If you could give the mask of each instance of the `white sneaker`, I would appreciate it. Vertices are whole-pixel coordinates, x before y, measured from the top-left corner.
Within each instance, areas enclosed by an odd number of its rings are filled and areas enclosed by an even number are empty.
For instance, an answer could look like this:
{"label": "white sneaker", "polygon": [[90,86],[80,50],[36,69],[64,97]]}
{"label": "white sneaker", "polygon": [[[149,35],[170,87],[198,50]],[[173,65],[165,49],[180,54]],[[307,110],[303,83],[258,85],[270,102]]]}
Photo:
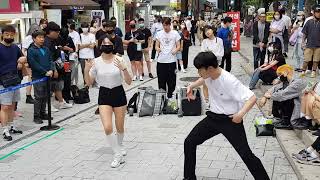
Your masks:
{"label": "white sneaker", "polygon": [[186,73],[186,70],[184,69],[180,70],[184,73]]}
{"label": "white sneaker", "polygon": [[113,168],[117,168],[118,167],[125,162],[122,155],[120,154],[116,154],[114,157],[113,162],[112,160],[111,167]]}
{"label": "white sneaker", "polygon": [[59,108],[58,110],[55,106],[51,105],[51,112],[59,112]]}
{"label": "white sneaker", "polygon": [[66,109],[71,108],[74,106],[71,104],[69,104],[65,102],[61,102],[60,104],[59,102],[59,108],[62,109]]}
{"label": "white sneaker", "polygon": [[142,75],[141,77],[140,75],[140,81],[143,81],[144,80]]}
{"label": "white sneaker", "polygon": [[133,79],[131,80],[136,81],[137,80],[137,76],[133,76]]}

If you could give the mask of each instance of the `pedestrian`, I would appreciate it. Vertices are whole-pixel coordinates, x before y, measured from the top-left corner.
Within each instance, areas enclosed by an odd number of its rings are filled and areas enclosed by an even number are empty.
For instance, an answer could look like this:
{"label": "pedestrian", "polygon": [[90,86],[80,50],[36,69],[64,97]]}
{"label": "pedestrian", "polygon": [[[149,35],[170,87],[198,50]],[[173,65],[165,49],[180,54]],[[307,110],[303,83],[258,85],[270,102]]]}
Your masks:
{"label": "pedestrian", "polygon": [[[2,27],[2,40],[0,44],[0,55],[1,59],[0,64],[0,89],[6,88],[19,85],[22,82],[18,73],[18,70],[22,68],[23,64],[26,63],[26,59],[18,46],[14,44],[14,37],[16,37],[16,31],[14,27],[10,25]],[[3,136],[4,140],[8,141],[12,141],[12,137],[11,134],[22,134],[22,131],[17,129],[16,125],[14,123],[14,112],[16,104],[20,99],[20,89],[9,91],[10,92],[0,94],[0,115],[1,123],[3,130]]]}
{"label": "pedestrian", "polygon": [[69,31],[69,35],[72,39],[77,49],[76,48],[77,53],[79,51],[78,46],[80,43],[80,35],[76,30],[76,25],[73,23],[69,25],[68,28]]}
{"label": "pedestrian", "polygon": [[126,33],[125,38],[124,45],[125,43],[128,47],[127,48],[127,52],[131,63],[131,67],[133,75],[133,81],[139,80],[142,81],[144,80],[142,74],[143,73],[142,66],[142,60],[143,56],[142,49],[142,43],[145,43],[145,36],[142,32],[141,30],[137,29],[136,20],[131,20],[130,23],[130,31]]}
{"label": "pedestrian", "polygon": [[182,73],[186,73],[185,69],[183,67],[183,63],[184,65],[182,57],[183,45],[183,41],[182,36],[183,36],[181,31],[180,24],[179,25],[178,21],[174,20],[173,23],[173,30],[177,31],[178,33],[181,37],[180,42],[179,40],[180,48],[177,53],[176,55],[177,61],[177,68],[178,70],[184,72]]}
{"label": "pedestrian", "polygon": [[264,10],[260,10],[258,15],[259,20],[253,23],[253,46],[254,66],[254,70],[263,65],[265,60],[267,44],[268,42],[270,27],[270,23],[266,22],[266,15]]}
{"label": "pedestrian", "polygon": [[[32,70],[33,74],[32,79],[37,80],[46,77],[52,77],[54,69],[53,61],[48,48],[44,46],[44,41],[46,35],[44,31],[40,30],[41,31],[36,31],[32,33],[32,38],[33,36],[34,43],[32,43],[28,49],[27,57],[29,65]],[[49,116],[46,112],[46,107],[48,96],[48,89],[47,82],[46,81],[35,84],[34,85],[35,102],[34,105],[34,117],[33,121],[37,124],[42,124],[44,120],[49,120]]]}
{"label": "pedestrian", "polygon": [[156,56],[156,35],[159,31],[163,30],[162,19],[162,17],[160,16],[156,16],[156,22],[152,25],[151,30],[153,42],[153,46],[151,55],[151,59],[152,61],[155,60]]}
{"label": "pedestrian", "polygon": [[193,19],[194,20],[191,20],[192,27],[190,33],[191,43],[192,41],[193,45],[195,45],[195,41],[196,41],[195,35],[197,32],[197,24],[196,26],[197,22],[197,21]]}
{"label": "pedestrian", "polygon": [[115,26],[114,33],[118,36],[122,38],[123,36],[122,30],[118,27],[117,26],[117,19],[115,17],[111,17],[110,19],[113,23],[114,21]]}
{"label": "pedestrian", "polygon": [[181,38],[183,43],[182,52],[183,67],[181,67],[185,72],[188,67],[189,48],[192,44],[190,34],[191,33],[187,30],[186,25],[183,21],[181,24],[181,36],[182,34]]}
{"label": "pedestrian", "polygon": [[284,21],[285,25],[285,29],[283,33],[284,43],[284,57],[286,58],[289,56],[287,56],[289,44],[289,32],[291,32],[291,28],[292,24],[291,19],[290,17],[286,15],[286,11],[285,8],[281,8],[283,9],[280,9],[280,13],[282,14],[282,20]]}
{"label": "pedestrian", "polygon": [[268,175],[261,162],[252,152],[248,144],[243,123],[243,118],[255,104],[256,100],[256,96],[234,76],[228,72],[220,68],[216,56],[211,52],[201,52],[195,57],[194,64],[201,78],[187,87],[187,95],[189,100],[195,98],[193,94],[193,89],[202,85],[207,84],[210,93],[209,97],[210,101],[210,111],[207,112],[207,117],[198,123],[188,135],[184,142],[184,153],[185,157],[184,166],[184,179],[189,180],[196,180],[195,170],[196,162],[196,154],[197,146],[209,139],[221,133],[225,136],[238,153],[255,179],[260,180],[269,180]]}
{"label": "pedestrian", "polygon": [[206,29],[204,29],[206,25],[206,22],[204,21],[202,16],[200,16],[197,22],[197,37],[199,41],[201,47],[202,43],[202,42],[204,38],[204,30]]}
{"label": "pedestrian", "polygon": [[[150,59],[150,53],[149,53],[151,48],[152,42],[152,35],[150,29],[146,28],[145,26],[145,22],[143,18],[140,18],[138,21],[140,31],[141,30],[145,37],[145,43],[142,44],[143,53],[144,59],[146,62],[149,75],[149,78],[153,78],[152,71],[151,72],[151,67],[152,63]],[[142,65],[143,73],[144,71],[143,67],[143,63],[142,61]],[[144,73],[143,74],[142,72],[143,76],[144,76]]]}
{"label": "pedestrian", "polygon": [[270,35],[272,39],[272,42],[275,42],[277,38],[278,39],[279,39],[281,43],[282,53],[284,53],[284,41],[283,34],[285,30],[286,27],[284,21],[282,19],[282,15],[279,11],[275,11],[277,12],[274,12],[273,19],[270,25]]}
{"label": "pedestrian", "polygon": [[[78,45],[79,53],[79,64],[80,62],[83,78],[84,79],[84,75],[85,61],[91,61],[95,58],[94,54],[94,50],[96,43],[95,35],[89,32],[89,24],[85,22],[81,24],[82,32],[84,32],[80,34],[80,41]],[[86,86],[86,82],[84,80],[84,85]],[[78,69],[77,67],[76,69]]]}
{"label": "pedestrian", "polygon": [[305,21],[305,15],[303,11],[299,11],[297,14],[297,19],[295,22],[291,31],[292,36],[296,37],[295,38],[293,44],[294,42],[294,50],[293,55],[295,58],[296,62],[295,71],[302,72],[302,65],[304,60],[304,56],[302,46],[302,41],[303,35],[302,31]]}
{"label": "pedestrian", "polygon": [[157,61],[157,69],[158,83],[159,89],[162,89],[167,91],[167,96],[168,98],[172,98],[176,85],[176,63],[177,59],[176,55],[177,53],[180,49],[180,41],[181,37],[177,31],[175,31],[171,30],[171,19],[169,18],[164,18],[163,21],[163,30],[162,30],[157,33],[156,40],[156,49],[159,54]]}
{"label": "pedestrian", "polygon": [[192,22],[191,24],[192,17],[191,16],[187,16],[186,20],[184,21],[187,29],[190,34],[192,27]]}
{"label": "pedestrian", "polygon": [[224,48],[224,54],[220,67],[224,68],[224,64],[226,63],[226,69],[229,73],[231,70],[232,64],[231,60],[232,54],[232,45],[233,33],[231,29],[232,18],[230,17],[226,17],[223,19],[223,23],[222,27],[218,30],[217,36],[223,40]]}
{"label": "pedestrian", "polygon": [[[87,85],[91,86],[95,80],[99,85],[99,94],[98,101],[100,116],[105,132],[107,139],[107,141],[111,147],[114,153],[114,157],[110,167],[114,168],[119,167],[124,161],[123,156],[125,156],[126,152],[122,143],[124,136],[124,120],[125,118],[127,101],[125,92],[122,84],[123,80],[129,85],[131,84],[132,80],[125,64],[123,58],[120,57],[113,54],[114,49],[114,45],[112,42],[112,37],[108,34],[103,41],[101,47],[102,55],[93,61],[86,61],[85,73],[85,77]],[[117,135],[116,137],[112,134],[113,132],[112,123],[113,125],[112,119],[113,113],[115,116],[115,123],[117,131]]]}
{"label": "pedestrian", "polygon": [[320,29],[320,5],[318,5],[314,7],[314,18],[307,21],[305,25],[302,30],[302,32],[304,35],[302,39],[302,47],[304,50],[304,61],[302,71],[303,69],[302,75],[305,75],[305,72],[307,68],[308,62],[309,62],[313,61],[313,65],[312,72],[310,77],[315,79],[316,75],[316,70],[317,70],[320,59],[320,35],[319,37]]}
{"label": "pedestrian", "polygon": [[94,34],[95,35],[99,29],[97,20],[95,19],[93,19],[90,24],[90,33]]}

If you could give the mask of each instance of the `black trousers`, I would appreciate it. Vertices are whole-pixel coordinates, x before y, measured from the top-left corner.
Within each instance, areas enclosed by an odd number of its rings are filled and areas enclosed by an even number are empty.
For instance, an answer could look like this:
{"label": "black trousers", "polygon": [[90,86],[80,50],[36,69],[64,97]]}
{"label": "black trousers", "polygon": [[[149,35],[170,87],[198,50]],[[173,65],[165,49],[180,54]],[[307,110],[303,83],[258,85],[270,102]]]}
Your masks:
{"label": "black trousers", "polygon": [[153,41],[153,46],[151,55],[151,59],[154,60],[156,55],[156,50],[155,45],[156,47],[156,41]]}
{"label": "black trousers", "polygon": [[289,99],[291,100],[283,101],[284,102],[273,101],[272,112],[273,116],[281,119],[285,121],[286,123],[290,123],[291,116],[292,116],[294,108],[294,99]]}
{"label": "black trousers", "polygon": [[313,142],[312,146],[318,153],[320,150],[320,137],[318,137],[314,143]]}
{"label": "black trousers", "polygon": [[237,124],[232,122],[230,118],[226,115],[216,114],[211,112],[207,112],[207,117],[205,118],[196,125],[185,140],[184,145],[185,162],[184,165],[184,177],[194,180],[196,179],[195,171],[196,161],[196,152],[197,146],[201,144],[205,141],[221,133],[225,136],[238,153],[244,162],[247,166],[253,176],[257,180],[269,180],[268,175],[264,167],[259,158],[256,157],[252,152],[248,144],[244,127],[242,123]]}
{"label": "black trousers", "polygon": [[230,51],[231,52],[226,52],[222,58],[222,61],[220,67],[224,69],[224,65],[226,62],[226,71],[230,72],[231,70],[232,64],[231,60],[232,52]]}
{"label": "black trousers", "polygon": [[195,36],[195,32],[193,31],[192,30],[190,34],[191,34],[190,38],[191,36],[191,41],[194,45],[195,43],[195,39],[196,41]]}
{"label": "black trousers", "polygon": [[183,47],[182,56],[184,69],[187,69],[188,67],[188,59],[189,49],[189,45],[188,44],[184,42]]}
{"label": "black trousers", "polygon": [[62,90],[62,94],[65,101],[69,103],[69,100],[73,99],[70,97],[72,97],[71,94],[71,88],[70,90],[71,84],[71,72],[66,72],[63,78],[64,82],[64,89]]}
{"label": "black trousers", "polygon": [[159,89],[162,89],[167,91],[167,96],[168,98],[172,98],[174,90],[175,90],[176,86],[176,62],[172,63],[157,63],[157,67],[158,85]]}
{"label": "black trousers", "polygon": [[45,114],[45,111],[47,103],[48,96],[47,91],[48,89],[47,82],[41,82],[33,85],[34,89],[34,95],[35,99],[34,108],[34,117],[36,118],[40,118],[40,116]]}

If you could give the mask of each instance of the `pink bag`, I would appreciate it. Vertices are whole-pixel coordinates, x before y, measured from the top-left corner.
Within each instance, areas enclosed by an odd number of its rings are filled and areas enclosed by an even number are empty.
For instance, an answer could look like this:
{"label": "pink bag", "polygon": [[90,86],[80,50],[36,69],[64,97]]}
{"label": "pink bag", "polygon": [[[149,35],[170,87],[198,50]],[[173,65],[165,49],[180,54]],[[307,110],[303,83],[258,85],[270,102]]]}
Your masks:
{"label": "pink bag", "polygon": [[299,33],[299,31],[297,30],[295,31],[294,32],[290,37],[289,42],[289,43],[292,47],[293,46],[296,44]]}

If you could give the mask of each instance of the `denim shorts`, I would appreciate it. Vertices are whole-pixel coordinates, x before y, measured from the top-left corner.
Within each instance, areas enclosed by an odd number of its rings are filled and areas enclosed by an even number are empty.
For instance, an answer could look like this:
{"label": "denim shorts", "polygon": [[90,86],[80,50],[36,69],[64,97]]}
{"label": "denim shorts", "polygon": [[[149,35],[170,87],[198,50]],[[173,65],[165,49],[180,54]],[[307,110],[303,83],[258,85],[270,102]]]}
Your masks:
{"label": "denim shorts", "polygon": [[[18,89],[19,90],[12,91],[2,94],[0,94],[0,104],[3,105],[12,105],[12,104],[17,102],[20,101],[20,90]],[[4,89],[5,88],[1,85],[0,84],[0,89]]]}
{"label": "denim shorts", "polygon": [[182,52],[177,52],[176,56],[177,60],[182,60]]}

